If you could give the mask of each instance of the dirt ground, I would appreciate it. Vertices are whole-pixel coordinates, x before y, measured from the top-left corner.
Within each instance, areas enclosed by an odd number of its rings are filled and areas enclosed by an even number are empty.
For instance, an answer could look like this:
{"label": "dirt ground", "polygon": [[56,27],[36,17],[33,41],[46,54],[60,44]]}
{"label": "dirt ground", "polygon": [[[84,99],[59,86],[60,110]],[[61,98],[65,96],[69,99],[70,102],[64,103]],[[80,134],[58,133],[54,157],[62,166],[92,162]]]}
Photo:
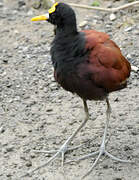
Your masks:
{"label": "dirt ground", "polygon": [[[53,70],[49,52],[50,48],[50,44],[53,38],[53,26],[45,22],[31,22],[30,18],[34,16],[45,12],[45,10],[38,10],[28,9],[24,6],[11,9],[4,6],[3,2],[0,2],[0,98],[0,180],[80,180],[91,166],[96,158],[94,157],[75,163],[65,164],[63,169],[61,165],[60,157],[45,167],[24,178],[20,178],[22,175],[47,161],[51,156],[45,153],[37,153],[33,150],[49,150],[56,149],[62,145],[65,141],[79,125],[84,117],[83,105],[81,99],[75,95],[65,91],[55,83],[53,76]],[[106,157],[102,157],[100,162],[85,180],[139,180],[139,83],[139,71],[132,71],[127,88],[120,91],[110,94],[110,102],[113,110],[109,129],[110,142],[107,145],[107,150],[117,157],[130,160],[134,162],[133,164],[127,163],[118,163]],[[85,9],[75,8],[79,25],[83,28],[92,28],[101,31],[107,32],[111,37],[120,47],[123,53],[134,66],[139,67],[139,7],[134,7],[116,13],[115,21],[110,20],[110,13],[105,12],[93,11]],[[93,152],[99,148],[104,129],[105,120],[106,102],[96,102],[89,102],[90,119],[87,124],[75,138],[70,145],[75,145],[84,144],[79,149],[69,152],[66,156],[65,161]],[[103,2],[105,6],[117,6],[123,3],[123,1],[117,1],[110,5],[108,1]],[[91,1],[83,1],[75,0],[74,2],[87,4]]]}

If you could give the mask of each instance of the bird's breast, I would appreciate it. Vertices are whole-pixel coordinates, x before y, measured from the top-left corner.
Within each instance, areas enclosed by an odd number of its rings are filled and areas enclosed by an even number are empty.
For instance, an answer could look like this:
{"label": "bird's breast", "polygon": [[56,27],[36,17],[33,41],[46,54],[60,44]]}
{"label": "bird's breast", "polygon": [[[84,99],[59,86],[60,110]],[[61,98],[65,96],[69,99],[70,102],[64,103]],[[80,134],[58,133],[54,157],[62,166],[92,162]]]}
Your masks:
{"label": "bird's breast", "polygon": [[61,68],[61,71],[56,68],[54,72],[54,75],[55,79],[64,89],[73,93],[75,93],[81,97],[82,99],[89,100],[103,100],[107,95],[107,93],[103,88],[96,86],[96,84],[91,80],[90,75],[89,73],[83,72],[80,71],[80,65],[79,65],[75,67],[77,68],[75,69],[71,68],[67,69],[67,68],[62,70]]}

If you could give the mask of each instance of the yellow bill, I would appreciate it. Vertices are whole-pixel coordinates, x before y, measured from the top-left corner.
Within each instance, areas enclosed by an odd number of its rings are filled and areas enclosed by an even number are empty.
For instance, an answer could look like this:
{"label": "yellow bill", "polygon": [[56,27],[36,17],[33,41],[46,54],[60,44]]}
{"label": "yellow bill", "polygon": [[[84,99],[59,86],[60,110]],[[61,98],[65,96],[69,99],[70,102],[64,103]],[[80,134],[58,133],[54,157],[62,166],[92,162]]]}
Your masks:
{"label": "yellow bill", "polygon": [[32,18],[31,21],[35,21],[48,20],[49,18],[49,14],[46,14],[38,16]]}
{"label": "yellow bill", "polygon": [[58,4],[59,3],[54,3],[56,4],[52,4],[54,5],[49,9],[47,14],[45,14],[38,16],[32,18],[31,21],[39,21],[48,20],[49,18],[49,14],[53,13],[54,11],[55,13],[56,7]]}

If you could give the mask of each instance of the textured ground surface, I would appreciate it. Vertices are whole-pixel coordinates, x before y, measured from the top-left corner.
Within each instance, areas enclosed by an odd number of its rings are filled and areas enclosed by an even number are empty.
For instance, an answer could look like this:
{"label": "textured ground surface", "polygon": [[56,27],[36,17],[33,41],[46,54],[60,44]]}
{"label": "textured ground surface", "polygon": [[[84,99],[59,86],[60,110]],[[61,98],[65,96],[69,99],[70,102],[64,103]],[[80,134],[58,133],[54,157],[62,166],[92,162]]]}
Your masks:
{"label": "textured ground surface", "polygon": [[[63,143],[79,125],[84,117],[82,102],[77,96],[64,91],[62,88],[58,87],[53,78],[53,71],[49,55],[50,43],[53,38],[53,27],[45,22],[34,23],[30,22],[30,18],[35,14],[39,14],[44,12],[28,10],[22,6],[20,9],[7,9],[0,2],[0,96],[0,180],[21,180],[20,176],[48,160],[49,156],[43,153],[36,153],[32,150],[48,150],[55,149]],[[97,165],[92,172],[86,179],[91,180],[137,180],[139,176],[139,83],[139,76],[138,72],[131,72],[130,82],[127,88],[119,92],[111,93],[110,100],[113,111],[113,114],[110,123],[109,134],[111,134],[111,138],[106,148],[113,154],[121,158],[129,159],[135,162],[134,164],[128,164],[118,163],[106,158]],[[120,47],[123,53],[133,65],[139,67],[139,7],[116,13],[116,18],[113,22],[109,18],[110,14],[102,12],[89,11],[75,8],[78,20],[78,25],[87,20],[87,22],[84,28],[92,28],[106,32],[115,40]],[[72,143],[74,145],[83,144],[83,146],[77,150],[73,151],[66,155],[66,161],[94,151],[98,149],[100,144],[104,128],[106,106],[105,102],[88,102],[90,111],[90,119],[88,123],[76,137]],[[66,164],[62,170],[59,157],[56,161],[36,172],[31,176],[23,179],[27,180],[79,180],[87,171],[91,166],[95,159],[95,157],[76,163]],[[121,2],[116,2],[118,6]]]}

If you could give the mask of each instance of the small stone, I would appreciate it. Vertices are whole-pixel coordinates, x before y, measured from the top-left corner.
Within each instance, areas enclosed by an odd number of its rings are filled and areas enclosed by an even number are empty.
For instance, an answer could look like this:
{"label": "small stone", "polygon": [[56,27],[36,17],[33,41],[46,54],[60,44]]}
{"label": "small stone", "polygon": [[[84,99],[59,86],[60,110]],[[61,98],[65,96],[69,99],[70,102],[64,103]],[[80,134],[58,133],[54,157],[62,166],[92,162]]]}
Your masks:
{"label": "small stone", "polygon": [[132,148],[127,145],[125,145],[124,148],[125,151],[132,150],[130,149]]}
{"label": "small stone", "polygon": [[9,98],[8,102],[11,103],[13,102],[13,99],[11,98]]}
{"label": "small stone", "polygon": [[135,30],[134,33],[135,35],[139,35],[139,30]]}
{"label": "small stone", "polygon": [[21,100],[20,96],[17,96],[13,99],[16,101],[20,101]]}
{"label": "small stone", "polygon": [[3,3],[1,1],[0,4],[0,8],[3,7]]}
{"label": "small stone", "polygon": [[79,28],[80,26],[81,28],[86,26],[88,23],[87,21],[83,21],[79,24]]}
{"label": "small stone", "polygon": [[32,152],[30,156],[32,159],[36,157],[35,153]]}
{"label": "small stone", "polygon": [[49,74],[51,75],[47,75],[48,79],[49,79],[53,78],[53,74]]}
{"label": "small stone", "polygon": [[122,180],[122,178],[117,177],[112,180]]}
{"label": "small stone", "polygon": [[133,130],[132,132],[131,130],[131,134],[134,136],[138,135],[137,130]]}
{"label": "small stone", "polygon": [[131,65],[131,70],[135,72],[137,72],[139,69],[137,66],[135,66]]}
{"label": "small stone", "polygon": [[7,72],[5,71],[0,75],[3,77],[5,77],[7,74]]}
{"label": "small stone", "polygon": [[52,6],[53,2],[55,2],[54,0],[52,3],[52,0],[41,0],[41,6],[46,9],[48,9]]}
{"label": "small stone", "polygon": [[51,108],[46,109],[47,112],[50,112],[54,110]]}
{"label": "small stone", "polygon": [[19,0],[18,3],[19,8],[26,5],[27,4],[23,1],[25,0]]}
{"label": "small stone", "polygon": [[14,32],[15,34],[19,34],[19,31],[15,29]]}
{"label": "small stone", "polygon": [[29,129],[28,132],[32,132],[32,129]]}
{"label": "small stone", "polygon": [[6,87],[9,88],[13,85],[12,84],[11,82],[7,82]]}
{"label": "small stone", "polygon": [[9,173],[5,175],[8,177],[10,177],[13,176]]}
{"label": "small stone", "polygon": [[111,21],[114,21],[116,19],[116,15],[113,13],[109,15],[111,16],[109,17]]}
{"label": "small stone", "polygon": [[4,133],[5,131],[4,127],[2,125],[0,128],[0,133]]}
{"label": "small stone", "polygon": [[133,129],[133,126],[131,125],[127,125],[128,130],[129,129]]}
{"label": "small stone", "polygon": [[41,38],[47,37],[46,36],[46,32],[42,32],[41,34]]}
{"label": "small stone", "polygon": [[41,5],[41,4],[40,0],[39,1],[35,0],[36,1],[33,1],[32,7],[35,9],[39,9]]}
{"label": "small stone", "polygon": [[119,102],[119,98],[117,96],[114,100],[115,102]]}
{"label": "small stone", "polygon": [[3,63],[7,64],[8,63],[8,59],[3,59]]}
{"label": "small stone", "polygon": [[[12,13],[14,15],[18,14],[18,11],[17,10],[13,10]],[[14,17],[14,19],[15,19],[15,18]]]}
{"label": "small stone", "polygon": [[12,152],[14,148],[14,146],[8,146],[6,149],[7,152]]}
{"label": "small stone", "polygon": [[133,28],[132,26],[131,26],[127,28],[123,31],[127,32],[131,31]]}
{"label": "small stone", "polygon": [[104,169],[108,169],[108,165],[106,164],[104,165],[103,166]]}
{"label": "small stone", "polygon": [[45,86],[43,90],[46,94],[48,92],[48,88],[46,87]]}
{"label": "small stone", "polygon": [[29,160],[26,164],[27,167],[31,167],[32,166],[32,162],[30,161]]}
{"label": "small stone", "polygon": [[31,10],[30,9],[27,13],[28,16],[32,16],[33,15],[33,11]]}
{"label": "small stone", "polygon": [[8,58],[11,58],[12,56],[11,52],[10,54],[9,52],[7,55]]}
{"label": "small stone", "polygon": [[127,54],[127,59],[131,60],[132,58],[131,54]]}
{"label": "small stone", "polygon": [[7,53],[7,50],[5,49],[2,50],[3,53]]}
{"label": "small stone", "polygon": [[51,83],[49,86],[51,90],[56,90],[57,88],[57,84],[55,83]]}
{"label": "small stone", "polygon": [[26,160],[26,159],[25,155],[20,155],[20,159],[25,160]]}

